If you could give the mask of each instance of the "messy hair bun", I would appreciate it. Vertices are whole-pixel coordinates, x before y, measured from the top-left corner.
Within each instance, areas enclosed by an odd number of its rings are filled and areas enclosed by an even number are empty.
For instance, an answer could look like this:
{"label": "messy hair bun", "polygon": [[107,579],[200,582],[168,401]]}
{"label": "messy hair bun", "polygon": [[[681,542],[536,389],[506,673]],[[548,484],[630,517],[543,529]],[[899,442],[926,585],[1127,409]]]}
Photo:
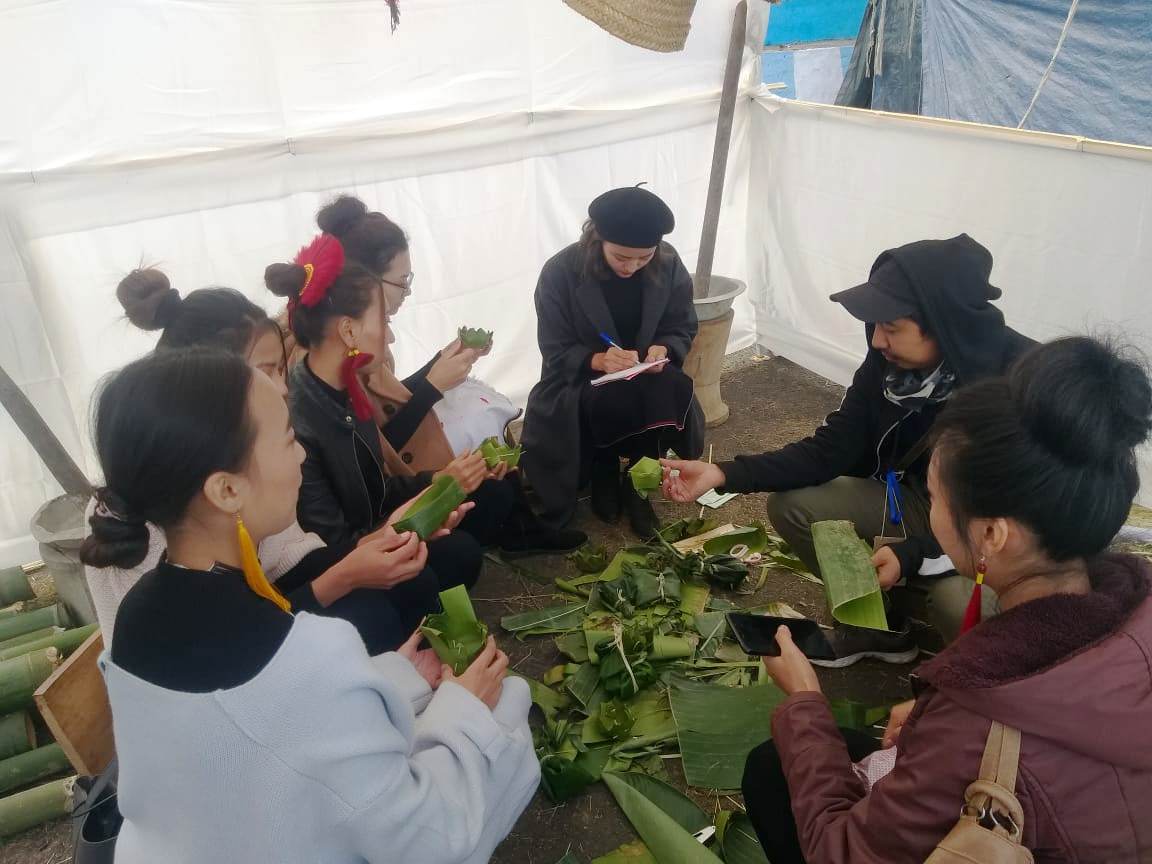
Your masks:
{"label": "messy hair bun", "polygon": [[181,300],[180,293],[173,289],[167,276],[155,267],[133,270],[118,283],[116,295],[130,322],[137,327],[149,331],[165,329],[174,321],[180,310]]}
{"label": "messy hair bun", "polygon": [[346,256],[377,276],[387,271],[396,255],[409,249],[408,239],[403,230],[383,213],[369,210],[362,200],[343,194],[321,209],[317,215],[317,225],[324,231],[338,237],[343,245]]}
{"label": "messy hair bun", "polygon": [[304,267],[296,264],[282,263],[275,263],[266,267],[264,277],[265,284],[269,291],[277,296],[288,299],[298,299],[305,286],[307,278],[307,273]]}
{"label": "messy hair bun", "polygon": [[322,232],[332,234],[341,239],[356,227],[360,221],[368,215],[368,208],[360,199],[347,195],[341,195],[322,208],[317,215],[317,223]]}

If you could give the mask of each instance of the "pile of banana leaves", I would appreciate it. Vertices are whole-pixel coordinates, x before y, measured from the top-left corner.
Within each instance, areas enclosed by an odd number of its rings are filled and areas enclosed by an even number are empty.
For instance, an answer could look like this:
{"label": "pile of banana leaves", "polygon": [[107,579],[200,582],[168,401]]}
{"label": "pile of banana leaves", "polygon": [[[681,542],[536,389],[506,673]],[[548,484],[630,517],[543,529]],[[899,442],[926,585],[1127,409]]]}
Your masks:
{"label": "pile of banana leaves", "polygon": [[[569,557],[575,573],[554,580],[569,602],[504,617],[500,625],[520,639],[551,638],[566,662],[551,668],[541,681],[528,681],[545,721],[534,730],[544,792],[556,803],[572,799],[603,778],[649,848],[647,859],[626,849],[602,859],[602,864],[618,860],[680,861],[703,860],[764,861],[744,814],[722,816],[727,828],[709,850],[692,838],[696,815],[684,822],[682,813],[651,813],[682,794],[664,784],[666,759],[681,758],[687,784],[705,789],[736,790],[748,751],[769,737],[769,717],[783,695],[768,679],[759,660],[745,654],[729,633],[725,613],[736,608],[779,616],[803,617],[781,602],[747,609],[712,591],[749,595],[763,585],[768,566],[804,567],[761,525],[720,529],[711,520],[691,519],[667,525],[651,543],[622,549],[610,557],[603,548],[585,547]],[[844,724],[867,728],[887,713],[843,701],[833,707]],[[657,852],[669,835],[687,843]],[[729,846],[760,854],[726,853]],[[684,857],[698,849],[706,858]]]}

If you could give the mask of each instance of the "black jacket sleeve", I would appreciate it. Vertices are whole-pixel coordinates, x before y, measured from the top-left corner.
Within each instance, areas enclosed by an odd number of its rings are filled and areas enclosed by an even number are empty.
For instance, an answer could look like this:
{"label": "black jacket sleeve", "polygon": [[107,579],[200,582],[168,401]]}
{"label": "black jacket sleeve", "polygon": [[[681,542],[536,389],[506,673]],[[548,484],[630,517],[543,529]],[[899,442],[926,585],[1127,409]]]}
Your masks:
{"label": "black jacket sleeve", "polygon": [[400,506],[421,493],[432,481],[434,472],[424,471],[411,476],[390,476],[386,478],[386,487],[384,503],[385,513],[387,517]]}
{"label": "black jacket sleeve", "polygon": [[659,323],[651,344],[665,346],[668,350],[670,359],[676,366],[681,366],[690,350],[698,328],[698,324],[693,303],[693,289],[692,278],[677,254],[673,263],[672,292],[664,314]]}
{"label": "black jacket sleeve", "polygon": [[839,409],[828,416],[824,424],[812,436],[773,452],[751,456],[738,456],[733,461],[720,463],[726,479],[724,490],[730,492],[774,492],[821,485],[848,473],[859,464],[873,445],[874,412],[876,395],[881,387],[883,375],[879,355],[871,351],[864,363],[859,367]]}
{"label": "black jacket sleeve", "polygon": [[560,282],[565,276],[555,261],[547,265],[541,274],[535,294],[535,301],[538,323],[538,341],[540,350],[546,365],[561,372],[567,380],[574,382],[588,376],[590,359],[594,352],[580,338],[573,325],[573,316],[567,300],[571,295]]}
{"label": "black jacket sleeve", "polygon": [[394,449],[399,451],[409,442],[418,427],[437,402],[441,400],[443,394],[425,378],[414,375],[404,381],[405,385],[413,395],[381,428],[382,435]]}
{"label": "black jacket sleeve", "polygon": [[303,557],[297,565],[284,573],[277,581],[276,586],[289,600],[294,612],[304,611],[319,613],[323,608],[316,598],[312,588],[313,581],[334,566],[356,548],[356,541],[349,541],[339,546],[327,546],[314,550]]}
{"label": "black jacket sleeve", "polygon": [[297,506],[298,521],[305,530],[318,534],[328,546],[335,547],[357,540],[358,536],[349,526],[339,499],[329,480],[321,462],[321,457],[315,446],[303,439],[298,439],[305,450],[306,457],[302,467],[302,481]]}

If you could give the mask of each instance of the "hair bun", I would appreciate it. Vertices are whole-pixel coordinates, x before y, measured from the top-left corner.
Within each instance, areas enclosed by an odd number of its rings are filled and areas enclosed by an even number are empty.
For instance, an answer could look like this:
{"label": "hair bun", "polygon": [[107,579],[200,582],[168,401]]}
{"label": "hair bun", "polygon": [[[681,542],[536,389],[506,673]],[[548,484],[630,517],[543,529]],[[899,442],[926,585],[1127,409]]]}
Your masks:
{"label": "hair bun", "polygon": [[369,212],[367,206],[358,198],[346,195],[341,195],[322,208],[317,215],[317,225],[324,232],[332,234],[341,239],[356,226]]}
{"label": "hair bun", "polygon": [[286,263],[276,263],[266,267],[264,277],[265,285],[270,292],[277,296],[289,299],[297,299],[303,290],[307,277],[305,269],[299,265]]}
{"label": "hair bun", "polygon": [[125,501],[111,489],[106,488],[96,491],[97,507],[89,522],[92,532],[81,545],[80,558],[84,564],[99,569],[110,567],[129,569],[138,566],[147,556],[151,539],[150,530],[145,520],[132,514]]}
{"label": "hair bun", "polygon": [[137,327],[149,331],[165,329],[174,321],[180,310],[182,301],[179,292],[173,289],[167,276],[156,268],[136,269],[122,279],[117,287],[116,295],[130,322]]}

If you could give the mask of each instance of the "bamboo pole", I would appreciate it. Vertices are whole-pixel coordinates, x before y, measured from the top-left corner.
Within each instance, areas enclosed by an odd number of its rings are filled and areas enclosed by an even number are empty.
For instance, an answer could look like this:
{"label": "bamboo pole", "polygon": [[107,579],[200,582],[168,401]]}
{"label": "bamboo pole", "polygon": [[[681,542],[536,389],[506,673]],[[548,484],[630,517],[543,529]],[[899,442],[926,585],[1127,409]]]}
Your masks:
{"label": "bamboo pole", "polygon": [[0,620],[4,620],[18,615],[24,612],[25,602],[18,602],[8,607],[0,610]]}
{"label": "bamboo pole", "polygon": [[62,625],[62,621],[59,606],[54,605],[23,613],[0,620],[0,642],[6,641],[40,629]]}
{"label": "bamboo pole", "polygon": [[63,657],[67,657],[94,633],[99,629],[97,623],[46,636],[38,640],[9,647],[0,646],[0,661],[6,661],[28,653],[50,648],[56,649]]}
{"label": "bamboo pole", "polygon": [[52,673],[60,663],[60,653],[53,647],[0,662],[0,713],[7,713],[25,708],[32,702],[34,692]]}
{"label": "bamboo pole", "polygon": [[76,777],[64,778],[0,799],[0,836],[10,836],[47,822],[67,815],[71,812],[73,804],[73,793]]}
{"label": "bamboo pole", "polygon": [[65,628],[52,626],[32,631],[0,642],[0,650],[4,650],[10,648],[20,645],[29,643],[65,632]]}
{"label": "bamboo pole", "polygon": [[70,766],[67,756],[59,744],[53,743],[0,761],[0,794],[27,785],[36,781],[68,770]]}
{"label": "bamboo pole", "polygon": [[32,749],[35,745],[35,733],[30,714],[26,711],[20,711],[0,717],[0,759],[4,759],[24,753]]}
{"label": "bamboo pole", "polygon": [[34,599],[35,595],[23,568],[18,566],[0,570],[0,606],[7,606],[17,602]]}

